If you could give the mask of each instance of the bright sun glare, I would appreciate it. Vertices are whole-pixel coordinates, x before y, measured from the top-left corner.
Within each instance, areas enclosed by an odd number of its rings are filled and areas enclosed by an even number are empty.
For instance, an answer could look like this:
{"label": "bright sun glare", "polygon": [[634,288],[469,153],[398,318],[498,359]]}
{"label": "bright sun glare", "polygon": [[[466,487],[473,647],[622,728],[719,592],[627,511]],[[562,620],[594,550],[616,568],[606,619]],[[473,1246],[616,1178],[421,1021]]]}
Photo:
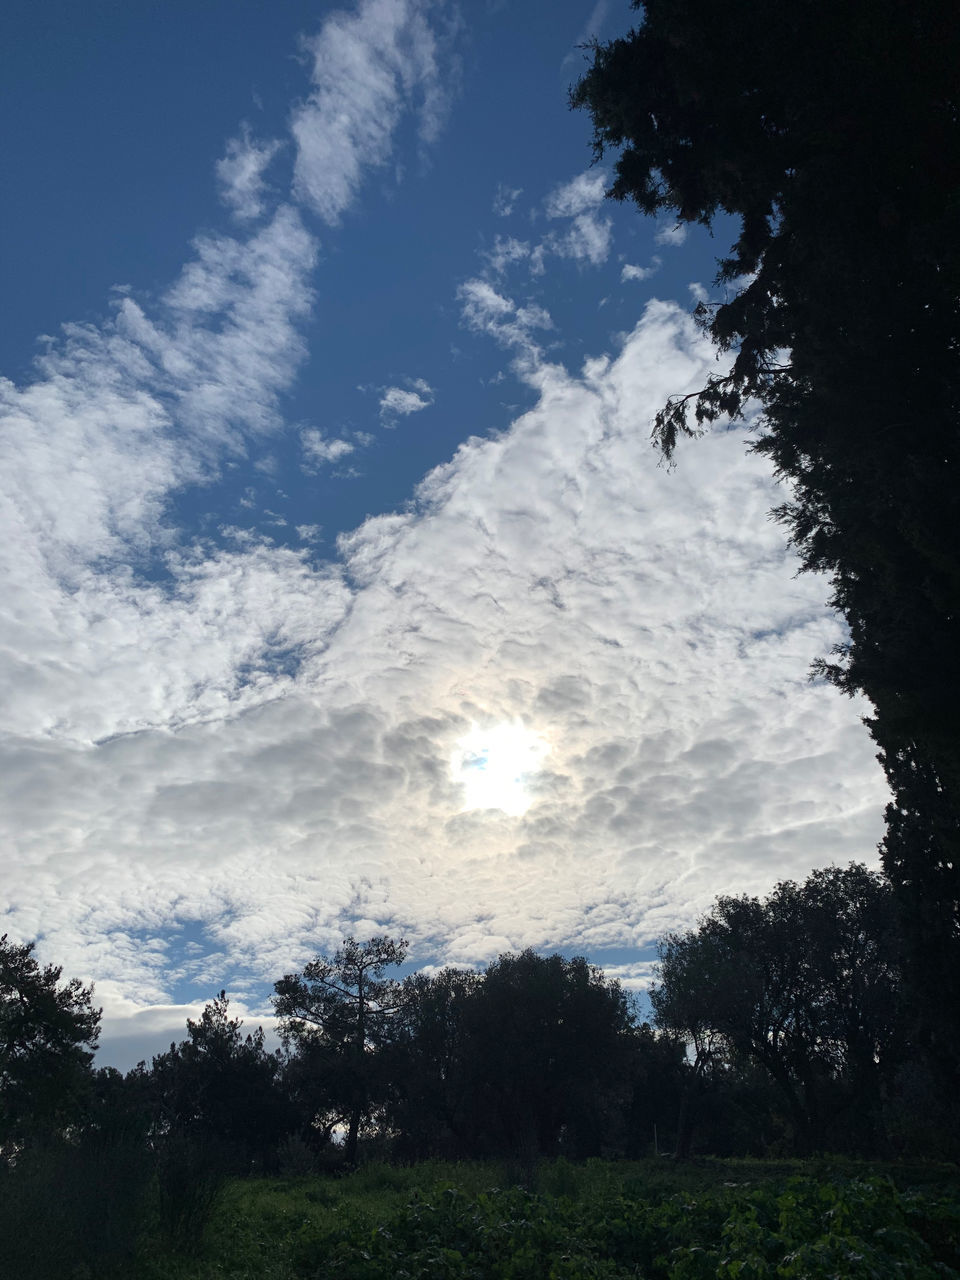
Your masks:
{"label": "bright sun glare", "polygon": [[521,720],[517,719],[485,728],[474,724],[469,732],[458,740],[451,762],[451,770],[454,780],[462,784],[464,789],[464,810],[481,809],[497,809],[511,816],[521,816],[531,804],[533,798],[526,786],[532,774],[538,773],[549,746],[541,735],[524,727]]}

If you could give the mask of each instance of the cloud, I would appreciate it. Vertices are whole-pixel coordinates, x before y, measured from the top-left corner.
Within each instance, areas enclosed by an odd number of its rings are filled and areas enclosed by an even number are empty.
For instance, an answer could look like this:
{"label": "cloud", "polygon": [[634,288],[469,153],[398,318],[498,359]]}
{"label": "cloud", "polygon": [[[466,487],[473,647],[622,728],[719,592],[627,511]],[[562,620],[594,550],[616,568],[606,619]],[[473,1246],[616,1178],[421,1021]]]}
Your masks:
{"label": "cloud", "polygon": [[661,259],[655,255],[651,260],[650,266],[646,268],[624,262],[621,272],[621,282],[642,281],[655,275],[661,266]]}
{"label": "cloud", "polygon": [[601,265],[608,257],[612,242],[612,221],[607,218],[600,218],[592,213],[582,213],[573,219],[572,225],[564,235],[552,235],[545,243],[549,250],[559,256],[588,262],[595,267]]}
{"label": "cloud", "polygon": [[[319,560],[319,524],[296,525],[302,548],[280,547],[255,530],[224,527],[228,547],[178,528],[172,506],[187,487],[212,483],[259,440],[284,428],[280,405],[302,362],[317,246],[294,207],[282,204],[249,237],[203,236],[177,282],[153,305],[124,292],[107,323],[67,327],[25,387],[0,382],[0,556],[5,587],[0,626],[0,841],[7,852],[2,929],[39,940],[42,956],[97,984],[116,1061],[146,1052],[149,1038],[182,1034],[183,1018],[222,985],[258,1018],[266,983],[351,932],[407,933],[418,961],[476,964],[507,948],[633,948],[694,919],[718,890],[756,892],[826,861],[869,857],[881,832],[885,787],[856,704],[805,678],[809,660],[843,637],[816,578],[795,578],[796,563],[765,514],[779,497],[764,464],[722,428],[684,451],[673,474],[657,467],[646,426],[667,395],[695,387],[715,368],[714,351],[679,307],[654,302],[614,350],[573,370],[548,360],[549,312],[480,278],[458,290],[463,327],[512,351],[531,407],[495,437],[467,439],[398,512],[370,517]],[[354,17],[335,12],[308,45],[315,87],[294,114],[297,195],[334,223],[354,199],[365,169],[385,163],[400,113],[413,107],[428,138],[442,117],[437,44],[414,0],[363,0]],[[546,746],[524,813],[472,808],[450,763],[465,735],[520,723]],[[607,252],[595,174],[580,175],[550,194],[549,217],[568,220],[528,253],[533,271],[548,252],[598,262]],[[314,465],[334,463],[370,438],[334,439],[311,427],[299,436]],[[434,393],[420,379],[384,389],[394,411],[422,409]],[[623,976],[640,985],[645,966],[624,964]],[[253,489],[238,501],[249,512],[260,504]]]}
{"label": "cloud", "polygon": [[222,201],[240,221],[248,221],[260,217],[264,207],[263,194],[265,189],[264,174],[282,144],[277,139],[259,143],[252,139],[248,124],[244,123],[240,136],[228,141],[226,155],[217,162],[216,169]]}
{"label": "cloud", "polygon": [[682,222],[661,222],[655,235],[656,242],[665,246],[678,247],[682,246],[686,240],[689,230],[688,225]]}
{"label": "cloud", "polygon": [[597,0],[586,23],[575,40],[573,50],[566,54],[561,65],[564,69],[578,57],[582,55],[583,47],[598,38],[606,19],[609,7],[609,0]]}
{"label": "cloud", "polygon": [[512,299],[500,294],[489,282],[481,279],[472,279],[465,282],[458,290],[462,321],[468,328],[494,338],[500,345],[517,349],[520,354],[539,358],[539,349],[532,336],[536,329],[552,329],[553,323],[548,311],[535,304],[518,306]]}
{"label": "cloud", "polygon": [[544,202],[545,211],[548,218],[572,218],[602,204],[606,187],[606,173],[601,170],[590,169],[553,189]]}
{"label": "cloud", "polygon": [[553,189],[544,202],[545,215],[550,219],[571,219],[571,225],[565,233],[552,232],[546,236],[538,247],[539,255],[534,260],[534,274],[541,274],[544,253],[551,253],[561,257],[588,262],[595,267],[601,265],[609,255],[612,242],[612,221],[598,215],[597,210],[603,203],[607,177],[604,171],[590,169]]}
{"label": "cloud", "polygon": [[492,206],[492,212],[498,217],[507,217],[511,215],[517,201],[523,192],[523,188],[511,188],[498,183]]}
{"label": "cloud", "polygon": [[361,0],[355,12],[336,11],[326,19],[318,35],[305,39],[302,45],[311,62],[312,93],[292,112],[291,129],[297,148],[294,194],[330,224],[335,226],[357,195],[365,170],[383,166],[390,157],[395,130],[405,110],[416,110],[423,143],[436,139],[447,111],[447,92],[440,74],[441,46],[426,17],[432,5],[426,0]]}
{"label": "cloud", "polygon": [[244,457],[249,443],[282,426],[277,397],[290,385],[305,353],[299,327],[309,311],[316,246],[293,209],[282,205],[267,224],[246,240],[211,235],[197,239],[195,255],[170,289],[149,309],[129,294],[119,296],[112,319],[100,325],[70,325],[39,361],[35,380],[22,388],[0,381],[0,563],[8,608],[0,629],[8,657],[0,673],[4,707],[1,727],[9,733],[87,743],[152,726],[200,721],[272,696],[290,680],[291,654],[312,643],[345,604],[334,574],[310,572],[298,556],[260,542],[241,555],[198,542],[184,543],[169,514],[172,497],[186,486],[211,483],[226,460]]}
{"label": "cloud", "polygon": [[495,237],[493,248],[482,254],[492,272],[498,276],[502,275],[508,267],[529,257],[531,253],[530,243],[511,237],[503,237],[499,236]]}
{"label": "cloud", "polygon": [[[616,352],[571,371],[528,350],[524,372],[536,401],[505,433],[468,442],[423,481],[409,509],[371,518],[339,541],[340,560],[317,575],[295,554],[260,546],[183,563],[178,582],[197,576],[194,595],[156,596],[156,619],[129,583],[133,603],[105,598],[46,616],[62,673],[31,693],[32,718],[20,716],[0,742],[0,838],[14,854],[5,880],[6,928],[20,937],[43,934],[42,951],[79,975],[96,974],[115,1038],[144,1005],[183,1005],[185,974],[208,975],[257,1010],[257,987],[358,928],[410,935],[417,960],[476,963],[506,948],[633,948],[694,919],[718,891],[759,892],[824,862],[870,857],[881,832],[885,786],[856,704],[806,679],[808,661],[841,637],[819,579],[803,577],[766,514],[778,494],[761,460],[745,453],[737,433],[718,431],[684,450],[674,473],[657,467],[644,425],[668,394],[699,385],[715,355],[679,307],[653,302]],[[464,791],[448,764],[464,734],[519,721],[548,746],[525,814],[464,809]],[[475,281],[463,298],[478,328],[500,341],[529,343],[518,304]],[[241,702],[211,700],[209,670],[247,671],[254,626],[277,659],[258,676],[267,694]],[[132,731],[78,739],[78,683],[103,714]],[[186,961],[170,943],[171,926],[188,921],[203,950]],[[137,659],[145,661],[156,699],[146,714]],[[643,965],[622,972],[639,985]]]}
{"label": "cloud", "polygon": [[380,421],[387,427],[395,426],[398,419],[426,409],[433,404],[433,390],[425,380],[421,379],[408,380],[408,387],[392,386],[385,388],[379,403]]}
{"label": "cloud", "polygon": [[336,462],[355,451],[355,446],[353,442],[340,438],[329,439],[317,429],[307,428],[302,431],[300,436],[302,449],[308,464],[314,466]]}

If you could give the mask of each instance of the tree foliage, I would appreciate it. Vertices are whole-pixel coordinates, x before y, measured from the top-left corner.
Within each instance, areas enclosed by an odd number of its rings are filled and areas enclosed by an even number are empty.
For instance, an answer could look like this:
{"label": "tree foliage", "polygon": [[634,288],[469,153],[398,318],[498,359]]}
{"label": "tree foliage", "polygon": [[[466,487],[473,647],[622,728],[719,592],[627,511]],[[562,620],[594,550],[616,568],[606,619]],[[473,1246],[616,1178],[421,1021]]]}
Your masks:
{"label": "tree foliage", "polygon": [[274,1005],[286,1042],[297,1046],[308,1070],[326,1094],[327,1129],[341,1120],[348,1125],[344,1157],[351,1164],[355,1161],[360,1127],[382,1101],[383,1089],[380,1079],[380,1048],[387,1039],[390,1023],[399,1001],[399,983],[384,977],[387,969],[401,964],[406,955],[407,943],[379,935],[362,944],[349,937],[331,959],[320,954],[299,973],[286,975],[275,984]]}
{"label": "tree foliage", "polygon": [[610,1112],[622,1086],[632,1017],[619,983],[607,980],[602,971],[581,957],[540,956],[529,949],[517,955],[502,955],[488,967],[468,1015],[475,1092],[486,1131],[521,1156],[534,1156],[564,1150],[578,1157],[598,1155],[609,1133]]}
{"label": "tree foliage", "polygon": [[242,1020],[229,1017],[229,1001],[224,990],[205,1007],[199,1020],[187,1020],[188,1038],[153,1059],[151,1081],[156,1117],[155,1131],[162,1135],[187,1135],[199,1142],[219,1146],[241,1169],[265,1158],[288,1122],[288,1110],[281,1087],[281,1063],[277,1056],[266,1051],[262,1026],[244,1036]]}
{"label": "tree foliage", "polygon": [[97,1044],[101,1011],[92,1005],[92,988],[85,988],[78,978],[61,984],[62,968],[51,965],[41,967],[34,957],[34,943],[16,944],[0,936],[0,1148],[10,1140],[20,1141],[37,1132],[53,1132],[72,1117],[91,1081],[90,1067]]}
{"label": "tree foliage", "polygon": [[889,888],[879,875],[857,864],[814,872],[803,885],[782,881],[767,898],[721,897],[695,930],[667,936],[661,944],[660,981],[651,996],[659,1025],[693,1043],[699,1075],[720,1057],[749,1058],[769,1074],[785,1100],[799,1148],[807,1152],[838,1143],[863,1151],[882,1147],[883,1082],[890,1079],[900,1045],[898,943],[895,913]]}
{"label": "tree foliage", "polygon": [[698,320],[730,363],[698,393],[673,400],[656,417],[653,437],[669,458],[679,438],[726,414],[739,417],[751,400],[761,407],[756,447],[791,486],[792,498],[777,511],[807,568],[831,575],[832,601],[847,621],[850,638],[818,669],[846,692],[863,692],[875,708],[869,723],[894,794],[882,856],[904,912],[916,1000],[932,1000],[926,1022],[955,1078],[960,1052],[960,697],[956,655],[960,650],[960,486],[956,485],[960,452],[960,8],[933,0],[802,0],[765,10],[748,0],[646,0],[642,23],[625,38],[594,47],[592,65],[571,96],[593,116],[596,152],[620,148],[611,196],[634,200],[642,211],[718,228],[721,214],[734,217],[739,232],[719,263],[717,300],[698,307]]}

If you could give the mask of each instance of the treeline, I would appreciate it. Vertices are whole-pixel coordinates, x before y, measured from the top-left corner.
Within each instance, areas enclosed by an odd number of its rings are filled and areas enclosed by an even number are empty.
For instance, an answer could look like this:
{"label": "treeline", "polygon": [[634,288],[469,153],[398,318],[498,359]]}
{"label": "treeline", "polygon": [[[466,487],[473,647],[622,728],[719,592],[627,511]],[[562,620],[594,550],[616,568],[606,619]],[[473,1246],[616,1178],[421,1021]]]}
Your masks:
{"label": "treeline", "polygon": [[0,1152],[12,1168],[32,1149],[86,1145],[136,1148],[156,1156],[193,1146],[235,1173],[354,1164],[364,1154],[404,1161],[437,1158],[641,1157],[648,1154],[780,1155],[831,1152],[865,1156],[951,1155],[951,1110],[912,1051],[911,1009],[902,998],[896,918],[889,886],[879,874],[854,865],[814,872],[804,884],[781,882],[767,898],[722,897],[694,930],[662,939],[652,1023],[640,1020],[634,1000],[586,959],[523,953],[502,955],[482,973],[452,968],[395,981],[388,974],[406,958],[406,944],[381,936],[362,943],[349,938],[333,957],[320,957],[274,984],[282,1048],[268,1052],[262,1028],[247,1034],[222,991],[186,1028],[186,1038],[126,1074],[91,1065],[100,1018],[89,990],[37,965],[30,946],[0,942]]}

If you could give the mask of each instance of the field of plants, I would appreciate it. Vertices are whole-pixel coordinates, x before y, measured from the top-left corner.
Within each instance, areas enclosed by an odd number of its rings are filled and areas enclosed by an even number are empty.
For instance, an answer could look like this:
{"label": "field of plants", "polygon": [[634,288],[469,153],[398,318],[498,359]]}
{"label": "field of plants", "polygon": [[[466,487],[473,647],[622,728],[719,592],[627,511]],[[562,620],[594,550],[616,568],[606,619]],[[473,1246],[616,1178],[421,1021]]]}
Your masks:
{"label": "field of plants", "polygon": [[197,1223],[178,1243],[141,1242],[136,1273],[148,1280],[335,1280],[702,1280],[777,1277],[817,1280],[944,1280],[960,1276],[960,1174],[943,1167],[715,1161],[679,1166],[665,1160],[634,1163],[591,1161],[579,1166],[560,1160],[526,1170],[519,1166],[421,1164],[407,1169],[373,1164],[349,1176],[232,1180],[221,1187],[206,1224]]}

